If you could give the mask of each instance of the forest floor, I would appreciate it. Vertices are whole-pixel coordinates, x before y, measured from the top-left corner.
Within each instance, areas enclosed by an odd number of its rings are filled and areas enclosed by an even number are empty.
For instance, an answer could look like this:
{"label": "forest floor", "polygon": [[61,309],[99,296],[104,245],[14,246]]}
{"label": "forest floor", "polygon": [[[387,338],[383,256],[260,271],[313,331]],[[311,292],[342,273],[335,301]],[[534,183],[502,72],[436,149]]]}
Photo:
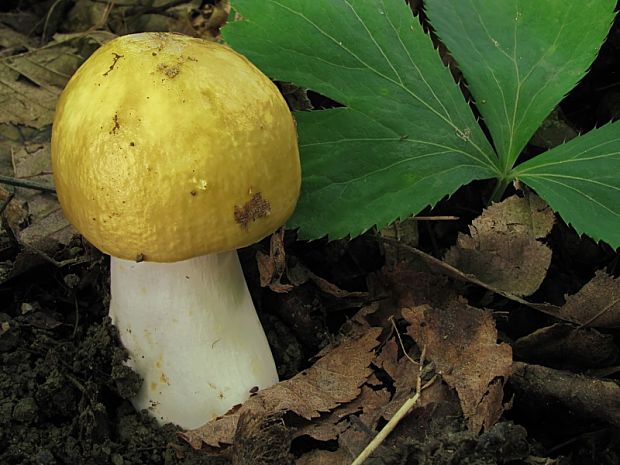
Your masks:
{"label": "forest floor", "polygon": [[[546,464],[579,465],[620,463],[620,318],[619,255],[609,247],[579,236],[531,193],[511,190],[503,201],[486,209],[483,200],[493,187],[482,181],[465,187],[417,220],[406,220],[380,231],[372,230],[352,240],[300,242],[290,230],[239,252],[249,288],[271,345],[282,383],[255,395],[229,415],[194,431],[182,432],[173,425],[160,426],[145,412],[136,412],[130,401],[140,387],[140,378],[125,365],[126,354],[107,316],[110,260],[84,241],[65,221],[50,187],[49,142],[55,102],[69,75],[103,42],[117,35],[146,30],[172,31],[214,38],[221,23],[218,7],[202,1],[163,2],[157,7],[144,7],[137,1],[8,0],[0,7],[0,174],[9,180],[0,187],[0,459],[2,465],[111,464],[115,465],[200,464],[349,464],[407,400],[419,394],[410,412],[365,463],[370,464]],[[533,154],[620,116],[620,29],[618,21],[587,77],[564,100],[525,150]],[[492,259],[470,244],[484,244],[495,252]]]}

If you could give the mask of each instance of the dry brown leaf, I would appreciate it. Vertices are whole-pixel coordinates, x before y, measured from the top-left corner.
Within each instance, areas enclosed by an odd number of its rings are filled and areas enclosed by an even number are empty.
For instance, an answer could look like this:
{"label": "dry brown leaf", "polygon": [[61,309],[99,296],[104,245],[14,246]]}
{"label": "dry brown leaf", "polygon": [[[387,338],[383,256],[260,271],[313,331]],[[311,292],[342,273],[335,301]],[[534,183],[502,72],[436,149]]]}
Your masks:
{"label": "dry brown leaf", "polygon": [[[0,58],[0,133],[4,139],[0,147],[0,173],[52,187],[49,148],[49,143],[40,141],[48,139],[57,98],[66,82],[84,59],[102,43],[114,36],[106,32],[93,32],[76,35],[57,36],[55,41],[44,47],[16,55]],[[25,250],[36,249],[35,256],[41,252],[49,254],[57,250],[58,244],[67,244],[75,232],[64,219],[55,196],[43,194],[36,190],[17,188],[15,200],[27,210],[29,217],[29,224],[24,230],[14,229],[15,235]],[[23,260],[19,268],[16,262],[6,276],[16,275],[18,268],[24,271],[33,260]]]}
{"label": "dry brown leaf", "polygon": [[556,370],[542,366],[516,362],[509,382],[521,397],[526,394],[531,398],[545,405],[549,402],[559,402],[568,409],[587,418],[595,418],[606,422],[620,428],[620,387],[616,382],[588,377],[565,371]]}
{"label": "dry brown leaf", "polygon": [[395,298],[399,307],[414,307],[419,305],[428,304],[434,306],[442,306],[456,299],[457,295],[454,287],[445,276],[411,269],[411,264],[402,262],[392,270],[383,269],[378,277],[389,294]]}
{"label": "dry brown leaf", "polygon": [[309,281],[315,284],[320,291],[338,298],[367,298],[368,292],[350,291],[344,290],[315,274],[299,262],[298,262],[287,269],[286,274],[291,283],[295,286],[299,286]]}
{"label": "dry brown leaf", "polygon": [[[26,203],[31,223],[24,229],[16,233],[19,242],[26,247],[30,247],[47,254],[51,254],[57,249],[58,245],[67,245],[76,232],[74,228],[68,223],[61,210],[57,198],[51,194],[29,189],[17,188],[16,195],[20,201]],[[26,144],[14,152],[12,160],[16,178],[25,179],[47,185],[52,185],[50,150],[50,144]]]}
{"label": "dry brown leaf", "polygon": [[482,428],[488,429],[499,419],[503,411],[502,399],[503,395],[503,387],[511,372],[512,354],[510,346],[503,343],[497,345],[497,332],[491,313],[455,301],[445,308],[434,308],[427,305],[404,309],[401,314],[409,324],[408,333],[420,347],[426,347],[427,358],[433,361],[445,381],[457,391],[465,417],[471,430],[477,433]]}
{"label": "dry brown leaf", "polygon": [[390,399],[390,393],[385,389],[376,390],[364,385],[359,396],[351,402],[341,405],[328,414],[301,427],[295,433],[296,437],[307,435],[319,441],[325,441],[336,440],[350,426],[348,422],[344,421],[349,416],[355,414],[372,414],[379,412],[366,426],[370,429],[374,428],[384,408],[388,403]]}
{"label": "dry brown leaf", "polygon": [[1,213],[4,217],[8,226],[13,234],[17,233],[22,223],[27,219],[27,212],[20,203],[13,198],[9,201],[11,194],[9,191],[0,186],[0,205],[4,205],[8,200],[9,202]]}
{"label": "dry brown leaf", "polygon": [[232,465],[292,465],[293,459],[290,449],[292,438],[292,429],[286,426],[281,413],[262,415],[256,415],[252,412],[246,412],[240,416],[234,439],[232,450]]}
{"label": "dry brown leaf", "polygon": [[614,278],[602,271],[598,271],[593,279],[584,286],[575,294],[567,297],[565,303],[562,307],[559,312],[560,317],[580,324],[584,326],[607,328],[616,328],[620,327],[620,278]]}
{"label": "dry brown leaf", "polygon": [[231,413],[208,423],[201,428],[183,433],[182,437],[195,448],[200,448],[203,443],[216,447],[222,444],[232,444],[239,416],[248,411],[256,415],[290,411],[306,419],[316,418],[322,413],[328,412],[341,404],[351,401],[360,395],[361,387],[372,372],[370,365],[375,356],[373,349],[380,343],[376,340],[381,332],[381,328],[370,328],[365,335],[355,340],[347,339],[329,351],[312,366],[289,380],[281,382],[270,388],[261,391]]}
{"label": "dry brown leaf", "polygon": [[419,366],[407,357],[402,355],[399,359],[399,350],[397,342],[392,339],[385,344],[381,352],[377,358],[376,364],[379,366],[392,378],[394,387],[394,393],[390,402],[386,407],[383,415],[386,420],[390,419],[406,399],[414,395],[419,374]]}
{"label": "dry brown leaf", "polygon": [[5,123],[18,124],[38,128],[51,124],[57,97],[67,81],[80,64],[103,42],[114,36],[105,32],[91,32],[73,36],[67,36],[42,48],[21,54],[0,59],[0,119],[0,124]]}
{"label": "dry brown leaf", "polygon": [[[444,261],[438,259],[433,256],[418,249],[402,244],[401,246],[406,248],[432,272],[439,273],[457,280],[467,282],[488,290],[520,304],[553,316],[556,318],[563,318],[558,313],[559,307],[546,303],[532,303],[508,291],[493,286],[479,279],[473,275],[465,273]],[[454,293],[454,290],[447,287],[436,292],[441,300],[442,292],[449,292]],[[430,304],[436,306],[438,304]]]}
{"label": "dry brown leaf", "polygon": [[334,451],[315,449],[308,453],[303,455],[296,461],[296,465],[341,465],[350,464],[352,460],[348,453],[341,449]]}
{"label": "dry brown leaf", "polygon": [[413,255],[398,245],[403,243],[413,247],[417,247],[419,242],[418,221],[413,216],[404,220],[396,220],[391,224],[382,229],[379,234],[382,238],[386,238],[398,241],[398,243],[393,242],[388,240],[383,242],[385,261],[387,266],[395,266],[402,262],[409,262]]}
{"label": "dry brown leaf", "polygon": [[[367,298],[368,292],[358,292],[346,291],[318,276],[298,261],[291,266],[287,267],[285,256],[284,244],[284,229],[282,228],[271,236],[270,245],[270,253],[267,255],[261,252],[257,252],[256,257],[262,287],[268,287],[273,291],[277,293],[286,293],[299,286],[308,282],[313,282],[320,291],[338,298]],[[284,274],[290,282],[290,284],[281,283]]]}
{"label": "dry brown leaf", "polygon": [[271,235],[270,242],[270,250],[268,255],[260,251],[257,251],[256,258],[260,279],[260,283],[261,287],[268,287],[273,291],[277,293],[287,293],[295,287],[290,284],[283,284],[281,280],[286,269],[286,255],[284,247],[284,228],[281,228]]}
{"label": "dry brown leaf", "polygon": [[548,327],[541,328],[526,336],[520,338],[513,343],[514,357],[526,362],[535,363],[558,369],[571,369],[582,370],[609,366],[617,361],[620,353],[612,335],[608,334],[603,334],[591,328],[576,327],[572,324],[558,323]]}
{"label": "dry brown leaf", "polygon": [[512,196],[500,203],[491,205],[470,226],[470,235],[459,234],[457,244],[450,249],[445,257],[445,261],[464,272],[473,275],[492,286],[519,296],[527,296],[536,291],[544,279],[551,260],[551,250],[537,239],[544,238],[550,231],[554,222],[554,215],[550,208],[538,197],[529,193],[523,198]]}

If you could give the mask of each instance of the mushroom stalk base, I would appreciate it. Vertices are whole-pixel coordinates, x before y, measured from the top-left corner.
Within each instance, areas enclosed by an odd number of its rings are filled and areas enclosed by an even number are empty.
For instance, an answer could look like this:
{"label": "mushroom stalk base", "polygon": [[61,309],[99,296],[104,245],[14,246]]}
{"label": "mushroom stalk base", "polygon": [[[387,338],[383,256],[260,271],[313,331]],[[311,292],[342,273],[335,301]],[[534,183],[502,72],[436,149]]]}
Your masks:
{"label": "mushroom stalk base", "polygon": [[111,257],[111,294],[110,315],[130,356],[128,364],[145,379],[133,404],[139,410],[148,409],[160,423],[173,422],[186,429],[198,427],[247,399],[251,389],[269,387],[278,381],[274,360],[253,304],[235,251],[208,255],[173,263],[134,262]]}

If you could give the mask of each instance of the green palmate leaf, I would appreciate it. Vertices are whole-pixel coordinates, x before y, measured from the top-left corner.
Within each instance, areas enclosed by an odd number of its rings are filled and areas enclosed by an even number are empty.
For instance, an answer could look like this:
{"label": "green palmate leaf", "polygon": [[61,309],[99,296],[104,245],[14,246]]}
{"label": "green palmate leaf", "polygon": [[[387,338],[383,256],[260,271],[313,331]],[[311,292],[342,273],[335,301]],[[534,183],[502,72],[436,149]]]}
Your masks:
{"label": "green palmate leaf", "polygon": [[552,0],[425,0],[425,6],[433,26],[458,63],[491,134],[500,158],[503,174],[507,176],[518,155],[545,118],[566,94],[584,75],[597,53],[613,21],[616,0],[586,0],[582,1]]}
{"label": "green palmate leaf", "polygon": [[517,177],[535,190],[555,210],[580,233],[585,233],[597,240],[602,239],[615,248],[620,247],[620,122],[615,122],[587,133],[530,160],[518,166],[514,173]]}
{"label": "green palmate leaf", "polygon": [[303,176],[302,194],[292,222],[303,238],[317,238],[328,234],[333,238],[356,235],[376,224],[382,226],[397,218],[416,213],[472,180],[499,176],[498,161],[458,88],[427,37],[403,0],[237,0],[232,4],[241,19],[227,26],[224,31],[226,42],[248,57],[272,78],[291,82],[314,90],[340,103],[344,107],[296,114],[299,130]]}

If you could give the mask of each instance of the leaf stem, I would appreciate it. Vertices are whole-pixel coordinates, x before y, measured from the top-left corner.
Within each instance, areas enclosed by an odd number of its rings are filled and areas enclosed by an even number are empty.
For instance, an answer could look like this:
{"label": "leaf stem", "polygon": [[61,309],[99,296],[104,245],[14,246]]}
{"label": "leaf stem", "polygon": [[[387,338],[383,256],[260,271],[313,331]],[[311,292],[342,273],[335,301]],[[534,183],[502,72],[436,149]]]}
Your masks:
{"label": "leaf stem", "polygon": [[497,180],[497,183],[491,195],[488,203],[495,203],[500,201],[506,189],[512,180],[511,178],[507,177],[502,177]]}

